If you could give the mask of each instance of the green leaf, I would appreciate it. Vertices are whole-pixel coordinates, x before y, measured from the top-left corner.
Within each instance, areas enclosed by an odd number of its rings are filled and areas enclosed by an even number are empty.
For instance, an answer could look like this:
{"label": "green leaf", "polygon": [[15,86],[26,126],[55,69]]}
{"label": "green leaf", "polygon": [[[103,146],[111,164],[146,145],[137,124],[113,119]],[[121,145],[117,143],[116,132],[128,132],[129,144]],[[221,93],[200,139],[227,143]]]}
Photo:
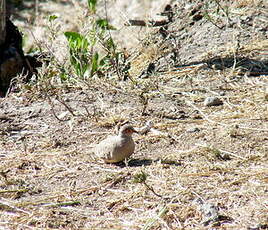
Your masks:
{"label": "green leaf", "polygon": [[134,181],[133,179],[134,183],[144,183],[145,182],[147,178],[147,174],[142,171],[141,172],[134,175]]}
{"label": "green leaf", "polygon": [[116,48],[115,44],[112,38],[110,37],[106,42],[108,50],[109,50],[112,51],[110,50],[114,51]]}
{"label": "green leaf", "polygon": [[101,59],[99,63],[99,64],[102,68],[106,63],[106,57],[105,57]]}
{"label": "green leaf", "polygon": [[99,54],[97,52],[93,55],[91,63],[92,66],[91,67],[91,75],[92,77],[95,72],[97,72],[98,68],[98,66]]}
{"label": "green leaf", "polygon": [[90,10],[94,13],[96,12],[96,10],[97,0],[88,0],[88,6]]}
{"label": "green leaf", "polygon": [[82,35],[76,32],[65,32],[64,34],[67,39],[68,40],[70,49],[78,50],[80,49],[84,51],[88,49],[89,44],[86,38]]}
{"label": "green leaf", "polygon": [[49,22],[51,22],[58,18],[58,16],[54,15],[50,15],[48,19],[49,19]]}
{"label": "green leaf", "polygon": [[69,47],[70,57],[70,61],[72,66],[79,77],[84,77],[84,75],[89,68],[90,64],[89,65],[88,52],[89,43],[86,37],[76,32],[65,32],[64,34],[68,41]]}
{"label": "green leaf", "polygon": [[108,21],[109,20],[103,19],[98,19],[97,21],[96,19],[96,24],[99,28],[109,30],[116,30],[116,28],[109,24]]}

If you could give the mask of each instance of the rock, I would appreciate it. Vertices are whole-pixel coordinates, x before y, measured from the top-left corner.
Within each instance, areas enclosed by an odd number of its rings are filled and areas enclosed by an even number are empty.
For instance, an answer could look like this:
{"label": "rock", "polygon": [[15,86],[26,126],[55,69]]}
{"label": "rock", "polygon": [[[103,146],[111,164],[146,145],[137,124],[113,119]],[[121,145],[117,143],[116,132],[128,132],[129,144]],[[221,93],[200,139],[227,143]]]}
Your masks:
{"label": "rock", "polygon": [[185,132],[189,133],[193,133],[198,132],[201,130],[199,128],[195,127],[191,128],[190,128]]}
{"label": "rock", "polygon": [[207,106],[218,106],[223,104],[222,100],[217,97],[207,97],[204,102],[204,105]]}

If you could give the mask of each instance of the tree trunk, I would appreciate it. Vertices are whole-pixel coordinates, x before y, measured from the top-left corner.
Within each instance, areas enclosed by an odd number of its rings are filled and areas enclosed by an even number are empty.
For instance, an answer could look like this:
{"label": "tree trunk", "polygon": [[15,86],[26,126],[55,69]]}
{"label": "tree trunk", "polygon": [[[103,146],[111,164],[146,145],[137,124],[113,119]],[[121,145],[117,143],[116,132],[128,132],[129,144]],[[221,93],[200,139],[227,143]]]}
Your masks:
{"label": "tree trunk", "polygon": [[10,21],[9,17],[9,13],[7,11],[6,4],[10,4],[10,2],[6,2],[6,0],[0,0],[0,97],[4,97],[11,88],[17,78],[22,76],[24,81],[29,81],[33,73],[37,73],[36,68],[41,66],[43,62],[39,62],[36,57],[29,56],[25,56],[22,47],[22,35],[14,24]]}
{"label": "tree trunk", "polygon": [[6,1],[4,0],[0,0],[0,46],[5,42],[6,32]]}
{"label": "tree trunk", "polygon": [[22,37],[16,26],[10,21],[7,15],[6,0],[0,0],[0,97],[5,96],[10,88],[11,83],[14,78],[23,71],[25,65],[25,61],[23,52],[22,47]]}

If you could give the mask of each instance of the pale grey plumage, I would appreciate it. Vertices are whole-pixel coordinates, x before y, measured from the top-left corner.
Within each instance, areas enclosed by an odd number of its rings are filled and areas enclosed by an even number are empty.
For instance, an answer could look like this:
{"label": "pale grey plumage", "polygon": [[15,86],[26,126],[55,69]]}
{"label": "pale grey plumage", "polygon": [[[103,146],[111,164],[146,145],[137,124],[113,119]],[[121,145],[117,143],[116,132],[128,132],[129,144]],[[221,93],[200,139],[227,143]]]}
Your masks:
{"label": "pale grey plumage", "polygon": [[132,138],[132,134],[137,131],[130,125],[125,125],[120,128],[119,133],[117,136],[110,136],[103,140],[98,144],[95,146],[94,151],[96,155],[104,160],[104,162],[109,163],[115,163],[120,162],[124,160],[133,154],[135,149],[135,144]]}

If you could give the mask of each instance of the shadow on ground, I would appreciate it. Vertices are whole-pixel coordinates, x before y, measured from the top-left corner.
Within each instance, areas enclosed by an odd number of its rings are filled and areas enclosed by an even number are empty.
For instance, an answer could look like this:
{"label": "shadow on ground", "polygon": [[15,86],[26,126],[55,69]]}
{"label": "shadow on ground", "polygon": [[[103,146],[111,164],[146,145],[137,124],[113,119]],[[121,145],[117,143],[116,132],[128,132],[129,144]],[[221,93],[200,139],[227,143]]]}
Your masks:
{"label": "shadow on ground", "polygon": [[194,62],[183,65],[176,65],[175,67],[179,68],[183,67],[192,66],[190,65],[207,64],[208,68],[216,70],[224,70],[230,68],[237,70],[237,72],[241,72],[241,74],[246,74],[249,76],[253,76],[268,75],[268,60],[262,60],[262,61],[250,58],[242,57],[227,57],[223,58],[217,56],[210,59],[206,59],[199,62]]}
{"label": "shadow on ground", "polygon": [[[149,159],[133,159],[128,162],[128,166],[131,167],[149,166],[153,164],[154,163],[159,163],[163,165],[176,166],[180,166],[183,164],[179,161],[170,160],[164,159],[166,160],[160,159],[153,160]],[[126,166],[125,162],[120,162],[116,164],[116,165],[123,168],[123,167],[127,167]]]}

